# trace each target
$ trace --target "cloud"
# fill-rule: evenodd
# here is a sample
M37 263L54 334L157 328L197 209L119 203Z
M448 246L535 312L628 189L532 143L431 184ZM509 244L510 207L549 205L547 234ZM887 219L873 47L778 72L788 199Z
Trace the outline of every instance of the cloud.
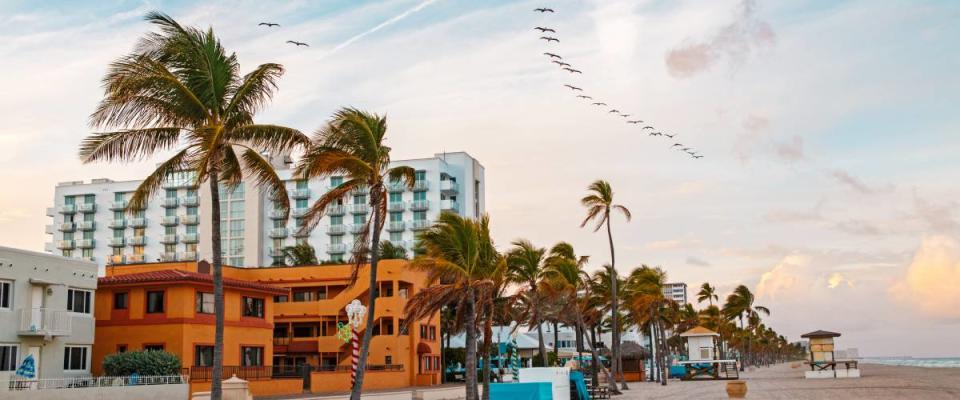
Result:
M874 193L874 189L871 188L864 183L858 178L843 170L833 170L831 175L834 179L843 185L848 187L861 194L870 194Z
M784 161L793 162L804 160L806 157L804 151L804 140L799 136L794 135L790 141L775 144L775 154Z
M918 195L915 190L913 197L914 216L927 226L931 230L937 233L954 233L960 230L960 222L956 219L955 214L956 209L960 207L960 203L952 200L946 200L940 203L928 200Z
M890 288L890 294L899 302L914 306L926 315L936 318L960 321L960 261L960 244L957 239L947 236L935 235L924 238L904 274Z
M686 264L702 267L707 267L711 266L711 263L693 256L688 256L686 260Z
M842 221L834 223L834 228L842 232L855 235L872 236L882 235L883 231L872 223L865 220L855 219L850 220Z
M645 243L644 248L648 250L669 250L694 247L699 246L702 242L698 240L693 240L674 239L670 240L665 240L653 241Z
M321 58L332 54L346 47L368 35L376 32L384 28L404 19L428 6L437 0L426 0L405 11L377 25L370 29L359 34L355 35L333 47L332 49L322 55Z
M759 19L756 14L756 5L754 0L743 0L738 7L734 21L718 30L712 37L702 40L687 39L681 44L670 50L665 57L665 62L668 72L675 78L688 78L698 74L708 69L720 61L726 60L731 64L741 64L756 49L772 46L776 40L776 36L770 24Z
M752 155L754 148L764 137L768 132L770 128L770 120L766 117L758 114L750 113L742 120L741 125L744 131L737 136L734 142L734 152L737 157L742 162L748 161Z
M810 265L810 257L803 255L788 255L769 271L762 274L759 282L757 286L757 296L761 298L775 299L781 296L790 296L804 289L801 285L806 279L805 275L796 271L799 269L803 269Z
M841 285L845 283L848 287L853 288L853 283L849 280L841 273L835 272L830 275L827 280L829 289L834 289Z

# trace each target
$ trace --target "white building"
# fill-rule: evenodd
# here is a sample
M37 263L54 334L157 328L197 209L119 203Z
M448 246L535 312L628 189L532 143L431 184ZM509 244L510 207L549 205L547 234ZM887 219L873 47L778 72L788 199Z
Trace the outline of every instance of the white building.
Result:
M46 210L54 222L45 229L52 239L46 245L46 251L69 257L91 260L100 265L182 260L212 259L212 246L204 238L211 237L209 211L211 207L208 183L196 187L188 174L179 174L168 178L146 208L132 216L125 213L124 208L141 181L116 182L108 179L95 179L87 183L81 181L60 183L56 186L54 206ZM330 207L322 220L310 234L301 236L297 233L301 218L320 196L343 182L343 177L336 176L306 181L293 179L289 159L277 157L273 160L279 176L286 181L291 206L289 220L284 220L266 194L249 184L242 183L231 193L221 188L221 226L224 263L236 266L265 266L283 263L282 248L305 242L314 247L319 260L341 261L349 258L353 243L353 232L360 230L370 213L366 192L358 191L344 197L339 204ZM466 152L438 153L429 158L393 161L391 166L403 165L415 168L417 179L412 191L399 184L389 184L388 213L382 238L406 248L411 253L415 232L428 228L443 210L474 218L485 212L484 167Z
M662 289L662 292L665 297L674 301L681 305L688 303L687 290L687 283L665 283Z
M38 378L54 378L90 375L91 349L94 339L94 293L97 282L97 265L91 262L4 247L0 247L0 382L6 382L27 355L32 355L35 362Z

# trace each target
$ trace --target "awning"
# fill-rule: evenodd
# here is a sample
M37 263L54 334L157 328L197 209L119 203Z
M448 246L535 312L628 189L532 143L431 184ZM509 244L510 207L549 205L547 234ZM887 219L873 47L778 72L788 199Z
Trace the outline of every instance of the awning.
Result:
M431 352L433 352L431 348L428 344L421 342L417 344L417 354L433 353Z

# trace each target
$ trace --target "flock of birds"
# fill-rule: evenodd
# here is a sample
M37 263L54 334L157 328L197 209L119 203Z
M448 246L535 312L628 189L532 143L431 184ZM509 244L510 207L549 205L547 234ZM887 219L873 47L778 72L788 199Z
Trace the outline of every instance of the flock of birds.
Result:
M257 25L269 28L280 27L280 24L276 23L268 22L261 22ZM297 47L303 46L305 47L309 47L309 44L303 42L291 40L287 40L286 43L294 45Z
M630 119L632 114L623 112L610 106L605 102L594 99L594 97L584 94L582 88L569 84L562 85L575 93L577 98L590 101L592 106L607 108L607 114L613 114L624 119L626 124L637 125L645 123L640 119ZM563 70L571 74L577 74L582 75L582 71L575 68L560 55L552 52L544 52L543 54L548 57L551 63L555 64ZM533 28L542 35L539 39L544 40L547 45L560 42L555 29L548 27L538 26ZM650 125L645 125L640 129L646 132L649 136L654 137L659 136L666 139L673 139L678 135L662 132ZM675 141L670 148L682 151L694 159L703 158L703 155L698 154L692 147L686 146L682 143ZM556 12L551 8L547 8L543 7L534 9L534 11L543 14Z

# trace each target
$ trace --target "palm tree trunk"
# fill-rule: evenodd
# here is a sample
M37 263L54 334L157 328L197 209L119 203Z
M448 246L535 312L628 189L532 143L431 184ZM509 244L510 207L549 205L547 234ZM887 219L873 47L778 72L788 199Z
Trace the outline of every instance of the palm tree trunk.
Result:
M537 328L539 340L539 353L541 361L540 367L547 367L547 355L544 342L544 338L542 326L542 321L537 320Z
M465 345L466 349L464 379L465 377L465 400L477 400L477 375L476 371L477 365L477 351L475 295L472 288L468 287L464 326L466 331Z
M213 363L211 379L211 400L220 400L222 396L222 378L224 335L224 321L225 309L222 276L222 254L220 208L219 177L218 171L211 170L208 177L211 194L211 223L212 233L211 237L212 253L212 266L214 294L215 329Z
M596 347L597 337L596 331L593 326L590 329L590 343L592 358L591 362L593 386L596 387L599 385L598 380L598 369L599 359L597 355Z
M610 218L608 209L606 217L606 225L611 258L611 314L613 328L612 331L612 339L611 350L612 354L611 365L613 374L615 377L619 374L621 389L627 390L628 388L622 373L622 361L620 357L620 332L619 317L618 280L619 276L616 270L615 263L615 255Z
M658 321L659 334L661 346L660 345L661 350L660 355L663 374L661 382L663 386L667 386L667 381L669 378L669 353L666 341L665 332L663 328L662 321Z
M378 295L377 276L381 219L379 203L382 188L377 186L371 186L370 193L370 204L373 210L372 241L370 248L370 265L367 318L365 331L363 336L357 368L356 380L351 392L351 400L360 400L362 391L363 380L369 352L368 350L372 339L372 328L375 323L376 299Z
M559 323L556 319L553 323L554 333L554 343L553 341L554 349L554 360L558 362L559 360L559 351L558 346L559 336L558 327Z
M441 332L440 333L440 368L441 376L440 383L442 384L446 383L445 351L446 347L445 346L446 339L445 334L442 328L444 325L441 319L440 328ZM444 314L441 307L441 311L440 315L442 320Z
M536 291L537 289L536 282L532 281L529 283L533 299L533 319L537 326L539 345L538 349L541 361L541 367L547 367L547 358L542 327L542 322L540 317L539 296Z
M746 352L744 348L743 343L741 343L741 350L743 350L739 356L741 362L740 363L740 370L741 372L745 371L745 358ZM739 317L739 318L741 333L743 333L743 322L742 313ZM744 339L746 339L745 336Z
M576 340L576 344L578 356L577 363L582 370L583 366L579 364L583 363L582 357L583 355L583 334L582 323L575 326Z
M591 355L593 360L592 362L593 366L592 370L593 385L596 387L598 383L597 380L597 367L596 363L599 356L595 346L591 346ZM577 324L581 331L586 329L580 312L576 312ZM609 383L612 383L611 392L619 394L616 388L616 384L613 379L608 370L607 375L607 379Z
M491 379L491 369L492 365L491 361L492 345L492 318L493 320L492 309L485 318L484 327L483 350L484 363L483 361L483 389L481 400L489 400L489 387Z

